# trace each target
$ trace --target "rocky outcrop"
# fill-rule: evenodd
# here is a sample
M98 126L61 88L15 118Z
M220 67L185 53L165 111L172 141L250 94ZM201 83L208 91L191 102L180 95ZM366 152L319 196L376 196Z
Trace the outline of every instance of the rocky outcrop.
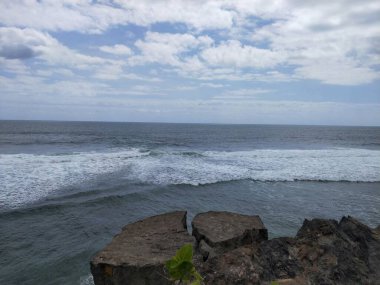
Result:
M149 285L156 284L162 285L171 284L165 274L164 267L165 262L175 255L176 251L185 244L194 242L194 238L187 233L186 212L179 211L152 217L128 225L123 228L121 233L114 237L111 243L96 255L91 262L91 271L96 285L117 285L126 284L141 285L145 284Z
M380 284L379 274L380 268L380 244L379 231L370 228L351 217L343 217L341 221L316 219L310 220L305 220L295 238L278 238L239 248L214 257L200 265L200 270L205 278L205 284L265 284L275 280L280 284L343 284Z
M164 272L164 262L172 257L177 249L186 243L193 242L198 255L194 258L197 269L204 278L204 284L232 285L237 284L269 284L273 281L283 284L343 284L380 284L380 227L372 229L351 217L343 217L340 221L319 219L305 220L302 226L295 237L284 237L267 240L267 232L259 216L248 216L225 212L208 212L197 215L192 222L194 239L186 232L186 212L175 212L154 217L126 226L120 234L114 238L110 245L96 255L91 264L95 285L130 284L171 284Z
M205 260L209 258L244 245L248 245L268 239L268 233L259 216L251 216L228 212L221 212L211 211L196 215L192 222L192 235L196 238L199 250Z

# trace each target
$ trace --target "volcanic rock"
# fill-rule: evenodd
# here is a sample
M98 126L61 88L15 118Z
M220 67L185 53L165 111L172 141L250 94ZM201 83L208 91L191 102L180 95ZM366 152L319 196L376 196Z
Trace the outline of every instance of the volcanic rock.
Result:
M151 217L128 225L123 228L121 233L115 236L110 244L108 245L95 256L91 262L91 271L96 285L119 285L124 284L143 285L161 285L172 284L169 279L164 270L165 262L174 256L177 250L186 243L194 243L194 238L189 235L187 231L186 218L186 212L179 211Z
M175 255L176 251L185 243L194 243L196 251L193 261L196 268L203 278L203 285L249 285L270 284L274 281L283 285L319 284L332 285L380 284L380 227L372 229L352 217L343 217L340 221L321 219L305 220L295 237L282 237L269 240L267 230L258 216L249 216L226 212L210 212L198 214L192 222L194 239L186 231L186 212L174 212L149 218L126 226L120 234L115 237L109 245L95 256L91 263L91 269L96 285L112 285L131 284L136 285L173 284L165 273L164 266L165 262Z
M266 240L268 239L268 233L259 216L251 216L228 212L221 212L211 211L196 215L192 222L193 234L196 239L199 246L200 252L203 256L205 260L210 256L217 255L244 245L248 245Z

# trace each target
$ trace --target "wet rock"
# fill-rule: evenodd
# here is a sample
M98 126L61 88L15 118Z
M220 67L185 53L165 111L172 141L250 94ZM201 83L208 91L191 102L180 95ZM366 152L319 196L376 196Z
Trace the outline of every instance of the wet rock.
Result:
M189 235L187 231L186 220L186 212L179 211L151 217L126 226L123 229L121 233L114 237L111 243L98 253L91 262L91 269L94 279L95 285L108 285L131 284L135 285L152 284L172 284L166 275L164 269L165 262L175 255L176 251L184 244L194 242L194 238Z
M259 216L251 216L228 212L221 212L212 211L196 215L192 222L193 231L192 233L200 246L201 252L205 259L210 255L210 249L212 255L217 255L244 245L248 245L268 239L268 234L266 229Z

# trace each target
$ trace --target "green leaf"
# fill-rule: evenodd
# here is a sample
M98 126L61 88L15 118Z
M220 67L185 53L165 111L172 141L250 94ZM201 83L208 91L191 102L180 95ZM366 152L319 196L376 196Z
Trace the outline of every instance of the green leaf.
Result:
M181 280L188 281L190 280L193 267L193 265L192 263L187 261L184 261L180 263L177 268L177 271L181 277Z
M180 248L176 253L176 256L175 256L178 261L185 261L192 262L193 254L193 249L192 244L186 244Z
M181 281L185 281L185 284L196 285L201 285L201 282L203 279L199 273L196 270L192 262L193 256L193 249L192 244L186 244L180 248L176 253L177 254L165 263L169 275L172 280Z

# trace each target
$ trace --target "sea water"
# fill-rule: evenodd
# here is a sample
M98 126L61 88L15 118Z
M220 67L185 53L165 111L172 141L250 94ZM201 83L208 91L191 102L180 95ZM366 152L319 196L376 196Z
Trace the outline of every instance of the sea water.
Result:
M380 127L237 125L76 122L16 121L0 121L0 284L91 284L89 261L94 254L109 242L122 226L148 216L175 210L187 210L189 221L196 213L212 210L225 210L261 216L272 237L295 234L305 218L317 217L338 219L345 215L351 215L374 228L380 221Z

